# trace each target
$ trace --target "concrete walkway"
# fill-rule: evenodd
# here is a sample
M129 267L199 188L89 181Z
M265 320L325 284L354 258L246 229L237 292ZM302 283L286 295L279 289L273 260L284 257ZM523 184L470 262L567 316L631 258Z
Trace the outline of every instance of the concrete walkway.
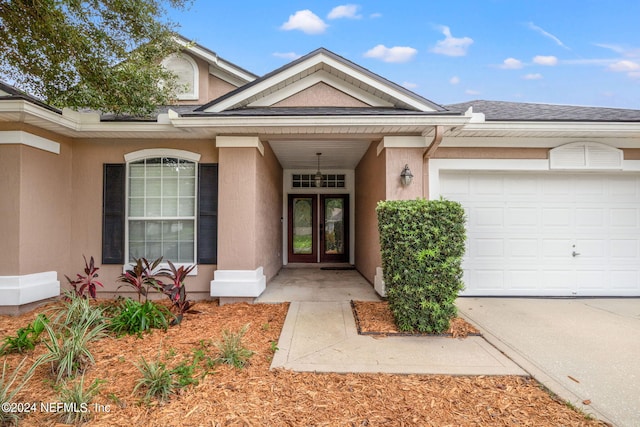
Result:
M579 298L573 299L538 298L478 298L464 297L457 300L460 313L481 329L485 338L526 370L541 383L565 400L602 420L607 420L618 427L640 427L640 298L614 299Z
M325 372L352 372L416 374L489 375L528 375L525 371L497 350L480 336L457 339L442 337L396 337L376 338L369 336L358 335L349 300L379 300L371 285L356 271L285 268L271 281L257 302L269 303L290 301L291 303L272 364L272 368L282 368L298 371Z

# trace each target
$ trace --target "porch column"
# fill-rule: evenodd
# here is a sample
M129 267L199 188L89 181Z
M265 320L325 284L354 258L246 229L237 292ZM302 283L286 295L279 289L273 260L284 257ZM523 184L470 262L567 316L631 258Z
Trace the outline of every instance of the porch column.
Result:
M254 136L220 136L215 139L219 150L219 159L218 262L218 268L214 273L214 279L211 283L210 296L219 298L222 303L255 298L265 290L266 280L261 266L257 265L256 248L257 231L256 201L257 162L263 148L258 138Z
M423 156L425 150L428 146L427 138L423 136L385 136L378 146L378 155L384 150L385 168L385 200L411 200L423 197L426 182L423 178L425 171ZM382 296L387 296L381 266L377 266L374 281L374 289ZM406 164L409 168L413 176L412 182L408 185L402 185L400 176Z

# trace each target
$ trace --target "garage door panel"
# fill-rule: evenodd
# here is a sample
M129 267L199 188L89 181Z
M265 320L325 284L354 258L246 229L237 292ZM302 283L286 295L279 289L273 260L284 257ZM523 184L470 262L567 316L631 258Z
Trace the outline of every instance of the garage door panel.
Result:
M638 291L639 275L638 270L618 270L614 269L610 272L611 288L615 290L628 291Z
M461 172L441 172L442 195L448 199L461 201L467 215L467 253L463 264L468 295L619 295L640 296L640 175L620 173L527 172L497 172L465 171ZM574 251L580 255L571 256Z
M540 249L539 248L539 242L537 238L510 238L508 241L508 257L514 260L523 259L528 260L533 262L537 260Z

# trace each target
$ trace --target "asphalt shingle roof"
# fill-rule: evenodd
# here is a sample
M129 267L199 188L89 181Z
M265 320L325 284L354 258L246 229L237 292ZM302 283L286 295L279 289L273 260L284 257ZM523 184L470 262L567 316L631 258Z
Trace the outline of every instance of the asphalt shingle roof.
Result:
M561 105L526 103L496 101L476 100L457 104L445 105L448 110L455 112L464 113L469 107L473 107L473 113L484 113L486 121L551 121L574 122L640 122L640 110L598 107L592 107Z

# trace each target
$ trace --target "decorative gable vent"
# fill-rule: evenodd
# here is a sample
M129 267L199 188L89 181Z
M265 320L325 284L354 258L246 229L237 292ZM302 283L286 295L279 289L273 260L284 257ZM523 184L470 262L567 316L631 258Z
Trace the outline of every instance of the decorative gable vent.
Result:
M564 145L550 150L549 158L550 160L550 169L578 170L618 170L622 169L623 154L622 150L604 144L588 142L577 142Z

